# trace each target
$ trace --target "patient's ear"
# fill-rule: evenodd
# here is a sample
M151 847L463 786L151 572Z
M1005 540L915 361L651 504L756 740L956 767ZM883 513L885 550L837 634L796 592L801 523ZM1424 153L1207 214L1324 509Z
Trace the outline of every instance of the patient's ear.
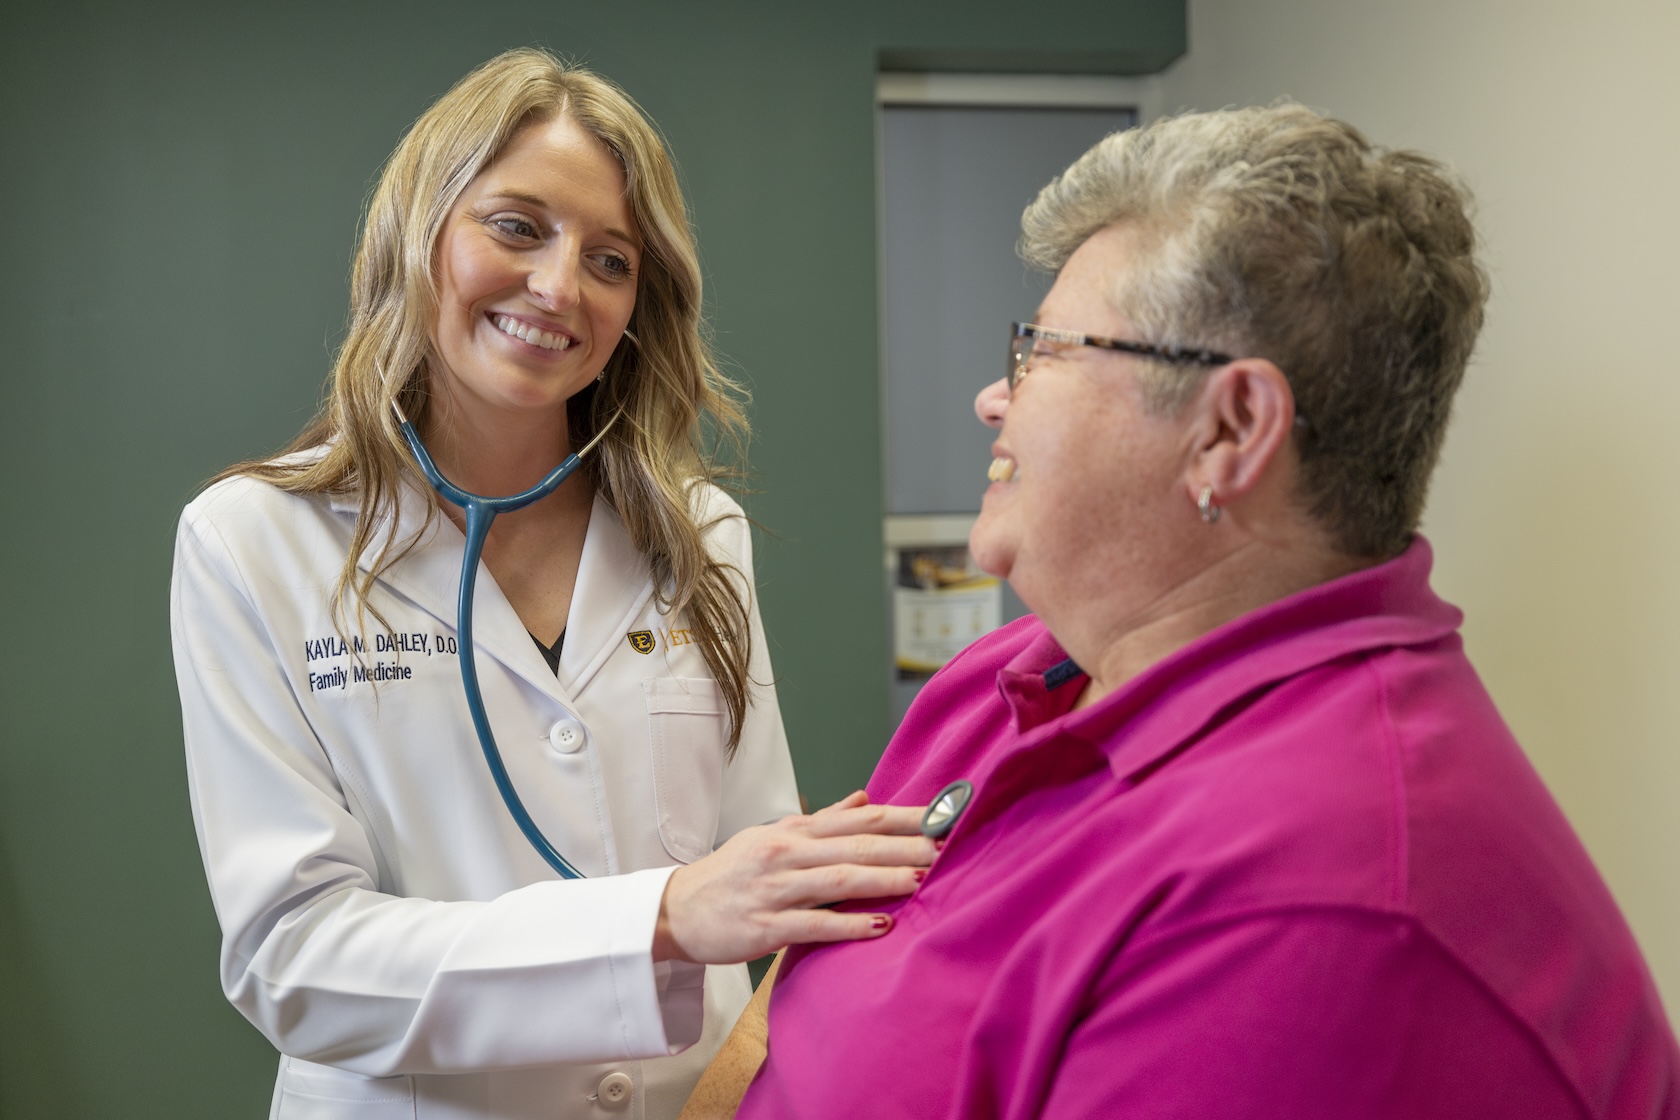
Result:
M1191 457L1185 480L1192 502L1209 486L1222 506L1253 491L1272 468L1295 428L1296 413L1292 389L1279 367L1264 358L1243 358L1211 372L1190 404Z

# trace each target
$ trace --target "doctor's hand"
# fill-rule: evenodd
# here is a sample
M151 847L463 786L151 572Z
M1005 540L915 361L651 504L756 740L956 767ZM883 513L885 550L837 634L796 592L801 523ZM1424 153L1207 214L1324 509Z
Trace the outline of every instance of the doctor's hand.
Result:
M921 808L870 805L861 790L814 814L787 817L772 824L743 830L712 854L676 870L667 882L654 937L653 958L724 964L752 960L791 944L872 938L886 933L892 924L887 914L836 912L822 907L841 900L894 897L912 892L935 855L934 843L920 835Z

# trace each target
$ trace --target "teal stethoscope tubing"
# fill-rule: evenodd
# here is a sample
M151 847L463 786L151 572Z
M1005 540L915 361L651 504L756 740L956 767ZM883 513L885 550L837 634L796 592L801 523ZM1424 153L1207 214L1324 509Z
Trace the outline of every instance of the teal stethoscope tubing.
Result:
M469 493L442 476L413 426L393 400L401 432L421 470L440 497L462 508L465 516L465 542L458 598L458 654L463 687L471 717L490 772L510 815L538 854L565 880L585 877L547 839L525 808L509 776L489 724L476 669L472 628L472 616L477 570L490 526L499 513L516 511L553 493L579 466L583 456L595 447L620 416L616 413L587 445L569 456L532 488L511 496L492 498Z

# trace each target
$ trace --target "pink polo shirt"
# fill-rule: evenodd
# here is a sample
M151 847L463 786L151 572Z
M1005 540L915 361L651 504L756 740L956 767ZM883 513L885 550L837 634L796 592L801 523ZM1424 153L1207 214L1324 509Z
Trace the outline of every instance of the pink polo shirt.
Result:
M1429 590L1430 550L1421 538L1401 558L1277 602L1206 635L1085 711L1068 711L1083 679L1037 620L1024 619L973 645L926 686L870 782L873 800L921 805L956 777L977 787L927 879L910 899L889 904L896 928L879 940L789 951L771 998L769 1056L738 1114L745 1118L1252 1117L1680 1118L1680 1055L1637 947L1592 863L1515 742L1462 652L1458 611Z

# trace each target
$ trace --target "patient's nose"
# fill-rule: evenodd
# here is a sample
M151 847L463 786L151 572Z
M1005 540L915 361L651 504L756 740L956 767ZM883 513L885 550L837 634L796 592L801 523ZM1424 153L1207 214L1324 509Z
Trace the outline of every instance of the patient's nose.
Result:
M1009 393L1006 379L1000 379L981 390L974 402L975 412L980 421L987 426L994 429L1001 429L1009 402Z

